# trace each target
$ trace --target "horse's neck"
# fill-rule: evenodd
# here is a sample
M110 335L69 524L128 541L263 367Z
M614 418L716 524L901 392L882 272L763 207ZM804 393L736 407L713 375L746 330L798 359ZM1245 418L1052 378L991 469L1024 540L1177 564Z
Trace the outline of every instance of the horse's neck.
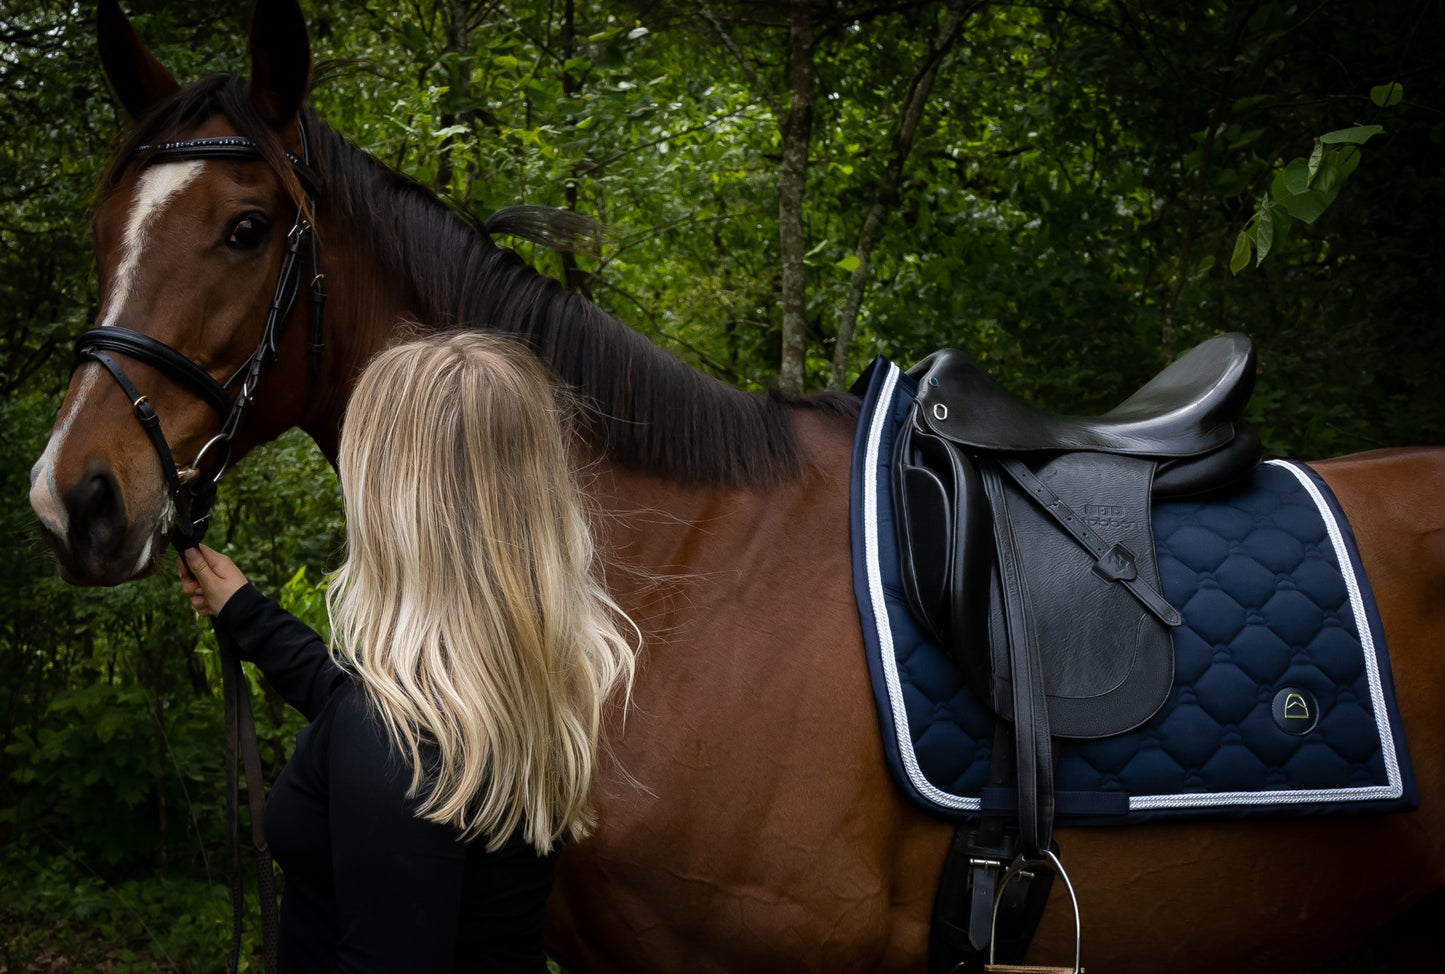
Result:
M766 572L824 548L821 538L847 538L848 476L853 427L847 418L802 408L793 410L801 456L797 474L757 487L686 484L601 459L590 467L592 492L602 513L599 524L604 559L609 565L610 583L630 610L643 603L652 612L659 594L699 586L710 591L755 583L760 576L749 572ZM846 543L835 554L843 559L846 579Z
M326 291L323 372L315 399L300 426L314 439L322 453L335 463L342 417L357 376L374 355L388 345L403 328L420 334L442 323L407 286L407 272L399 266L393 268L367 244L370 228L346 220L322 226L321 270L325 276Z
M339 203L322 205L323 268L332 302L326 313L327 373L303 426L332 458L347 394L363 366L402 326L412 330L461 326L489 328L525 340L561 379L598 408L587 414L588 435L606 446L612 459L652 470L671 481L732 484L769 483L797 476L797 453L787 409L776 400L737 390L691 369L507 251L415 187L395 183L342 157L335 162Z

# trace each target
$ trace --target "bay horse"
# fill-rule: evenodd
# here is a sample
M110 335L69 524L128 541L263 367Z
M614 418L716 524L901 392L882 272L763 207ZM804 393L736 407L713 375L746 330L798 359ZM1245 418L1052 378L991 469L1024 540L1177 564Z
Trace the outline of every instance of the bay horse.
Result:
M227 445L233 458L297 425L333 460L348 390L360 367L402 327L484 327L515 335L598 407L587 426L615 591L647 636L633 711L610 741L611 761L596 789L600 828L565 854L549 913L549 951L571 971L914 971L924 969L930 908L953 825L915 810L889 782L872 707L850 574L847 473L857 404L844 395L795 400L743 393L692 370L531 267L433 196L345 142L304 104L310 68L306 26L294 0L262 0L252 18L250 79L219 77L182 89L143 45L113 0L102 0L99 31L106 74L135 126L106 175L94 219L102 333L135 333L174 349L249 410ZM1405 448L1342 458L1318 465L1352 521L1379 602L1421 801L1414 814L1062 830L1059 839L1082 906L1085 965L1098 972L1306 971L1445 883L1445 450ZM148 402L138 407L92 355L75 369L48 444L32 471L31 501L66 580L108 586L153 572L167 560L166 538L178 516L170 479L142 422L147 405L170 452L207 468L219 409L152 354L129 355L112 340L108 353ZM302 283L322 273L330 302L284 301L264 384L248 383L291 237L314 225L317 247L300 253ZM1072 957L1072 918L1057 886L1030 958Z

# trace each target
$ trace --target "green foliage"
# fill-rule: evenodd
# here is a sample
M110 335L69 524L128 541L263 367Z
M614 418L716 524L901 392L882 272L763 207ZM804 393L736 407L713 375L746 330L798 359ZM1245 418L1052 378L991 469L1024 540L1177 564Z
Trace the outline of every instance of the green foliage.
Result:
M226 969L232 925L230 891L221 884L191 880L135 879L113 885L88 872L81 861L63 855L48 858L44 867L0 878L0 937L5 945L2 958L11 970L98 970L138 974L157 971L208 972ZM242 955L241 970L260 970L259 957ZM33 854L38 861L46 854L37 850Z
M1106 410L1186 346L1218 330L1243 329L1257 340L1263 365L1250 414L1272 453L1314 456L1445 438L1444 280L1436 215L1445 192L1445 85L1439 5L1366 2L1318 9L1275 0L1247 5L1068 1L986 8L944 61L871 261L869 288L847 359L856 371L879 352L909 364L943 344L967 348L1008 385L1059 410ZM0 481L11 503L0 508L10 552L0 563L0 920L11 970L58 955L89 968L216 970L230 933L222 871L219 680L210 628L187 611L170 576L99 593L62 585L22 500L68 378L71 340L97 313L87 222L98 174L123 127L98 71L90 10L48 0L7 0L0 30L0 364ZM776 109L759 85L785 93L788 36L750 3L709 2L749 69L689 3L310 1L306 5L318 67L313 101L331 125L383 161L479 213L520 201L577 208L614 228L600 257L522 252L693 365L748 388L776 382L780 343ZM817 94L805 210L809 383L826 381L859 233L889 154L907 84L941 21L942 3L832 4L816 52ZM265 590L324 631L324 575L341 547L341 501L328 463L295 432L254 453L224 482L211 535ZM132 2L125 4L157 56L183 80L244 67L246 2ZM300 720L251 676L269 775L288 755Z
M1312 226L1337 197L1345 181L1358 166L1363 155L1358 147L1385 130L1382 125L1358 125L1326 133L1316 138L1311 156L1292 159L1276 173L1255 214L1237 238L1230 263L1231 272L1236 274L1249 266L1251 251L1255 254L1255 266L1262 263L1276 243L1283 243L1293 218ZM1403 94L1403 86L1394 83L1372 89L1370 98L1380 107L1397 104Z

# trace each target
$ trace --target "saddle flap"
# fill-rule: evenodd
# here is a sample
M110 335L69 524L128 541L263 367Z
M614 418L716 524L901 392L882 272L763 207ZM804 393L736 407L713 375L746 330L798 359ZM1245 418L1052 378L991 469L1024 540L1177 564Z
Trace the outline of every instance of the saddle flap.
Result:
M932 470L923 466L899 465L897 469L895 507L898 512L900 536L911 540L902 549L902 570L906 594L917 615L937 638L943 641L947 613L945 597L949 576L952 532L947 528L952 522L952 512L948 494L939 476Z
M1046 696L1050 733L1058 737L1093 738L1122 733L1148 720L1165 702L1174 680L1173 642L1167 627L1127 588L1100 571L1100 560L1073 540L1011 478L986 473L996 514L995 531L1008 531L1020 563L1018 573ZM1128 553L1129 572L1156 591L1159 586L1150 515L1151 460L1104 454L1061 454L1036 467L1035 473L1111 547L1110 554ZM1013 720L1012 687L1004 598L998 573L993 573L990 617L992 669L991 706L1002 716Z

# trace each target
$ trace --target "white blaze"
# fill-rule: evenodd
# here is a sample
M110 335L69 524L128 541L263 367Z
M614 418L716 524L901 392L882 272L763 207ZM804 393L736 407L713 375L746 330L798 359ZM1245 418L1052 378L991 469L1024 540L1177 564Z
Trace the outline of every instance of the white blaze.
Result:
M127 303L147 240L148 230L164 207L202 171L203 161L181 161L155 164L144 170L137 183L121 246L121 257L106 303L106 311L100 323L101 328L114 325ZM68 517L55 482L54 463L75 421L104 371L97 362L88 362L81 368L75 395L59 417L44 452L31 470L30 502L38 517L54 535L63 541L68 536Z
M200 173L205 163L196 160L153 165L142 173L135 190L134 206L129 216L121 247L121 261L114 278L105 315L100 323L101 327L113 325L123 309L130 293L146 240L148 226L152 223L167 203Z

